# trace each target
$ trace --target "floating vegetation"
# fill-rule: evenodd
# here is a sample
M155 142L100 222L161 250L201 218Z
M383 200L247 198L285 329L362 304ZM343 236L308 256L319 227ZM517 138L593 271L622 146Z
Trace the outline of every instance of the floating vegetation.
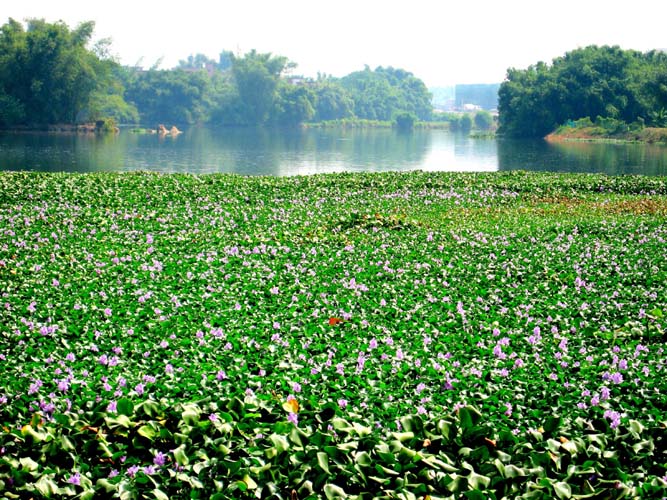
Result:
M667 487L665 314L667 310L666 203L667 183L663 178L513 173L471 175L414 172L277 178L212 175L2 173L0 179L0 490L5 498L67 497L172 498L404 498L660 498Z

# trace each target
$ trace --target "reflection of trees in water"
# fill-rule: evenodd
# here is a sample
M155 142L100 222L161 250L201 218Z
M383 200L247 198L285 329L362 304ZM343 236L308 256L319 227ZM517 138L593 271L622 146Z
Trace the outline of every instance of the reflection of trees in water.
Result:
M499 170L514 170L519 169L545 171L586 173L605 173L611 175L628 174L667 175L667 147L643 144L624 144L569 141L552 143L542 140L498 140L498 162Z
M28 133L10 133L0 135L0 170L29 170L59 172L64 171L85 172L99 170L113 170L113 168L105 168L98 159L99 152L115 147L113 144L118 138L112 134L107 135L63 133L30 132Z
M497 155L497 141L485 138L471 138L467 133L458 133L453 134L454 144L454 153L456 157L485 158Z
M102 136L67 134L0 134L0 170L76 171L147 170L173 172L229 172L243 174L279 175L349 170L354 171L406 170L423 168L433 150L442 155L442 160L474 170L484 162L494 168L496 159L499 170L513 170L518 169L563 172L601 172L609 174L628 174L667 175L667 146L585 143L580 142L552 143L532 140L487 140L420 130L402 134L392 129L290 129L234 128L211 129L195 127L176 137L134 134L123 129L119 135ZM454 158L450 158L453 143Z
M305 171L312 171L329 165L350 170L361 169L373 170L413 168L423 160L430 146L431 134L427 131L403 133L388 129L351 129L347 130L236 128L213 130L201 128L193 130L187 139L192 142L192 148L198 152L200 165L218 164L215 170L248 174L279 175L287 171L297 173L301 167Z

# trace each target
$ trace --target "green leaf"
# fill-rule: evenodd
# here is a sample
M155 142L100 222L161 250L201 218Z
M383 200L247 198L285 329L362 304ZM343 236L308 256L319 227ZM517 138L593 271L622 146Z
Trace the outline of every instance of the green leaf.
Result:
M246 484L248 489L256 489L258 486L256 482L247 474L245 474L242 481Z
M323 488L325 495L328 500L338 499L342 499L347 498L347 495L343 489L335 485L331 484L325 484L324 488Z
M122 398L117 401L116 409L118 414L124 415L129 417L133 415L134 409L134 405L130 399L126 398Z
M371 456L365 451L361 451L363 452L356 453L355 456L355 462L361 466L364 467L369 467L371 466L373 462Z
M644 426L639 422L636 420L633 419L629 420L628 425L631 431L636 434L641 434L644 430Z
M563 482L553 482L553 488L556 494L559 499L568 499L572 497L571 487L567 483Z
M414 439L415 436L413 432L392 432L391 434L394 439L400 442L410 441L410 440Z
M158 433L159 432L155 430L153 426L149 424L145 424L140 427L137 431L138 434L146 438L150 441L154 440Z
M482 414L475 408L471 406L466 406L458 409L458 413L459 419L462 429L471 429L482 419Z
M277 449L278 453L281 453L288 450L290 446L285 436L279 435L274 433L269 436L269 440L273 443L274 447Z
M153 496L158 500L169 500L169 497L165 493L160 490L156 488L157 489L153 489L152 492Z
M114 418L109 416L105 417L105 421L109 427L109 428L113 429L117 427L122 427L128 429L133 425L128 416L124 414L120 414Z
M423 422L421 418L417 415L410 415L399 418L402 427L406 431L410 431L418 434L422 432L423 428Z
M21 457L19 460L22 470L25 470L31 472L37 471L39 467L38 463L33 460L32 458L26 457Z
M544 432L548 434L552 434L560 428L562 422L562 418L558 416L549 416L546 420L543 426Z
M181 415L181 419L185 424L194 426L198 424L200 417L201 413L201 409L194 405L185 405L184 410Z
M176 463L180 466L187 466L189 463L189 459L185 451L185 443L176 448L173 452Z
M43 497L50 497L58 492L58 487L56 483L51 479L45 476L41 476L34 485L36 490L40 492Z
M327 453L323 452L318 452L317 455L317 460L319 467L323 470L328 474L330 474L328 463L328 457Z
M471 487L475 489L487 489L491 481L489 477L475 473L476 472L471 472L467 477L468 482Z

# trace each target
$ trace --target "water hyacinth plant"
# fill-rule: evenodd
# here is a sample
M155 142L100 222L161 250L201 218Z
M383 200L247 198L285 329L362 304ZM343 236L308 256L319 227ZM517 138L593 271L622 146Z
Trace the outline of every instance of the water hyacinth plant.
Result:
M406 498L661 498L667 487L667 359L665 341L667 301L667 183L663 178L513 173L455 174L414 172L275 178L211 175L2 173L0 177L0 492L5 498Z

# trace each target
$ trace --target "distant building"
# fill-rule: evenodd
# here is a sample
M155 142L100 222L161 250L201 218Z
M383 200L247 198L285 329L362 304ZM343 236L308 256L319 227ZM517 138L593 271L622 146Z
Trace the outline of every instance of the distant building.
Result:
M458 110L477 110L481 109L490 111L498 108L498 92L501 84L460 84L455 86L455 108Z

